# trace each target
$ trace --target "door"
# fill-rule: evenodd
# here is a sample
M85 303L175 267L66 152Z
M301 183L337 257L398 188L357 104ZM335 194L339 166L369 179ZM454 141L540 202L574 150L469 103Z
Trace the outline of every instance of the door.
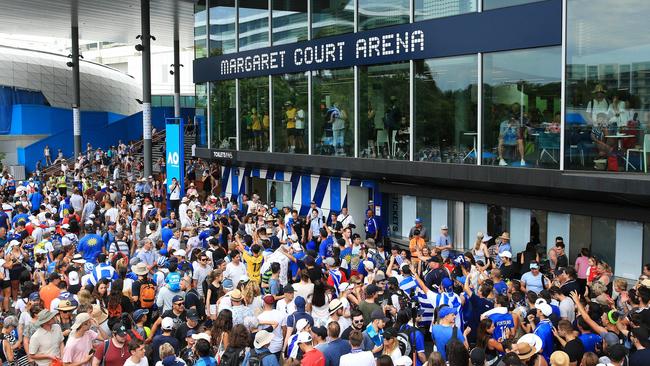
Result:
M366 216L366 212L368 208L369 197L371 197L371 190L368 188L353 186L347 186L347 205L349 214L351 214L357 227L351 232L360 234L365 239L365 232L364 223Z

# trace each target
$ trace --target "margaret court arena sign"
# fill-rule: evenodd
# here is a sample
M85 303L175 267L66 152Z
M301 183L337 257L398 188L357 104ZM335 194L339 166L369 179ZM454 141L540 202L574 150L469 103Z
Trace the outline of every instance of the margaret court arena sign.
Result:
M561 45L561 0L548 0L520 6L429 20L302 42L198 59L194 60L194 82L199 83L211 81L290 73L297 73L317 70L376 64L489 52L511 49Z

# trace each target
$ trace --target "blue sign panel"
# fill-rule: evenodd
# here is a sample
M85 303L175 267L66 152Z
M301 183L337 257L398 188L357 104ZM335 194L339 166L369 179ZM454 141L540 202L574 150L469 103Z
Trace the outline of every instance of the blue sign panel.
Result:
M168 118L166 122L166 170L167 194L170 193L169 189L172 183L172 178L176 178L180 182L181 192L184 192L184 151L183 126L182 119L172 118Z
M562 0L548 0L530 4L436 19L325 38L309 41L199 59L194 61L194 83L210 81L241 78L324 69L395 62L414 59L421 59L536 47L561 45L562 39L561 35L562 21Z

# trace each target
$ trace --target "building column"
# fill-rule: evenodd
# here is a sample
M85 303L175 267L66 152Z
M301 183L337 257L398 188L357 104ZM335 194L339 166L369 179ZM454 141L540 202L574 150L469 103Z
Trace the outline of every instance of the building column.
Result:
M73 15L71 31L72 50L71 54L72 60L73 86L73 98L72 109L73 121L74 155L76 159L81 153L81 133L80 110L80 89L79 50L79 30L76 17Z
M175 26L174 31L174 62L173 66L174 78L174 115L177 119L181 117L180 92L180 48L179 33L178 26Z
M146 177L152 174L152 133L151 110L151 54L150 15L150 0L141 0L141 39L143 48L142 53L143 103L142 102L143 120L143 145L144 167L144 176Z

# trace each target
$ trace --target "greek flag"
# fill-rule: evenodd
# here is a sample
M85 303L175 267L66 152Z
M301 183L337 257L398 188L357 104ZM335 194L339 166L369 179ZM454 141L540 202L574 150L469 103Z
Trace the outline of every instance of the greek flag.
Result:
M339 292L338 288L340 284L342 279L342 275L338 269L334 269L336 270L329 270L330 278L331 276L333 283L334 281L334 287L336 294L337 298L339 296Z
M289 338L289 341L287 346L286 357L296 359L297 357L298 352L299 348L297 343L298 333L296 333Z
M412 276L409 276L405 278L399 283L399 288L408 294L411 295L413 290L414 289L418 286L416 281L415 280Z
M462 313L461 297L458 294L445 292L443 293L438 293L430 290L417 287L416 291L416 295L418 299L422 313L420 314L422 319L419 326L424 327L429 327L430 331L435 319L434 318L435 310L442 305L447 305L457 310L456 324L458 328L461 328L464 323Z
M106 278L112 280L118 279L119 277L117 273L114 268L110 265L105 263L101 263L96 266L93 272L93 276L96 284L101 278Z

